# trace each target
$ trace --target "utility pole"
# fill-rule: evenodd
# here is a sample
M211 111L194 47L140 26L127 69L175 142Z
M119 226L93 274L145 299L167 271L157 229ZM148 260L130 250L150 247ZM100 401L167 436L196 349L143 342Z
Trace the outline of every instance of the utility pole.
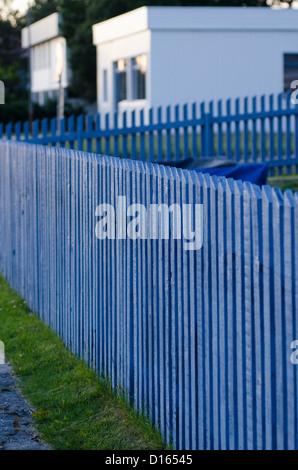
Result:
M32 80L32 68L31 47L31 35L30 31L31 19L31 11L30 0L28 3L27 17L28 39L28 62L29 84L28 105L28 116L30 131L32 134L33 113L32 92L31 94Z

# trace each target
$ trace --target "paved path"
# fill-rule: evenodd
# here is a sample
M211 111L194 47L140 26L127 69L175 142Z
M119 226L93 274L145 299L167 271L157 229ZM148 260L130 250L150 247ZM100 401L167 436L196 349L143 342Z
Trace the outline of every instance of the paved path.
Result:
M0 450L50 450L48 446L43 443L37 434L33 426L32 413L28 405L16 388L16 380L12 373L12 369L8 364L0 365Z

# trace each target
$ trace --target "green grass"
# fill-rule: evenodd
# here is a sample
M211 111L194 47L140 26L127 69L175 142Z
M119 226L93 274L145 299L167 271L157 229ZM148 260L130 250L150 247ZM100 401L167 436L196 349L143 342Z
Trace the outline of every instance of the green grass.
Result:
M31 312L25 302L11 289L6 281L0 277L0 338L5 344L6 356L20 380L21 390L34 409L34 416L38 431L53 449L70 450L76 449L85 450L99 449L118 450L163 449L164 445L159 434L146 419L140 416L117 395L113 393L107 382L100 378L80 360L70 353L65 347L63 343L36 315Z

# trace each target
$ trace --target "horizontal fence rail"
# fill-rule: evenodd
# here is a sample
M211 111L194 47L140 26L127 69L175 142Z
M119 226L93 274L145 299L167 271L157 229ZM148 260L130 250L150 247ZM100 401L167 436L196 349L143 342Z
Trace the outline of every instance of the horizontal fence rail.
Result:
M248 183L124 159L105 157L72 150L1 140L0 145L0 220L1 224L0 271L34 311L63 339L68 348L111 380L112 386L134 403L137 409L150 416L165 438L177 449L298 449L298 366L291 362L291 343L298 339L297 305L298 299L298 194L265 186L261 188ZM186 252L181 239L98 239L95 235L97 206L104 202L116 206L117 196L127 196L127 204L203 204L203 245L201 249Z
M298 106L291 105L291 94L274 96L266 96L232 100L204 103L198 106L196 104L163 108L127 112L111 115L83 116L64 118L58 123L55 117L51 120L33 121L32 133L28 122L3 125L0 124L0 138L14 139L27 142L54 145L80 150L144 161L158 162L179 160L192 157L225 156L238 162L267 162L269 167L269 174L297 173L298 165Z

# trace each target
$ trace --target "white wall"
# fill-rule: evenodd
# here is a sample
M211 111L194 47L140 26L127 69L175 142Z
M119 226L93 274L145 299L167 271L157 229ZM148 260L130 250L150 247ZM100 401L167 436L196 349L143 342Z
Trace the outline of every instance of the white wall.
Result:
M26 49L31 45L31 89L32 93L37 93L41 98L42 92L49 92L57 90L59 86L56 75L56 47L58 42L62 43L63 51L63 66L61 78L61 83L63 88L68 87L68 78L67 53L66 40L60 34L60 24L61 18L59 13L55 13L27 27L22 29L22 47ZM41 104L44 100L40 99Z
M283 53L288 52L298 53L298 32L248 31L152 31L151 60L151 102L152 106L180 104L241 97L275 93L281 93L283 89Z

